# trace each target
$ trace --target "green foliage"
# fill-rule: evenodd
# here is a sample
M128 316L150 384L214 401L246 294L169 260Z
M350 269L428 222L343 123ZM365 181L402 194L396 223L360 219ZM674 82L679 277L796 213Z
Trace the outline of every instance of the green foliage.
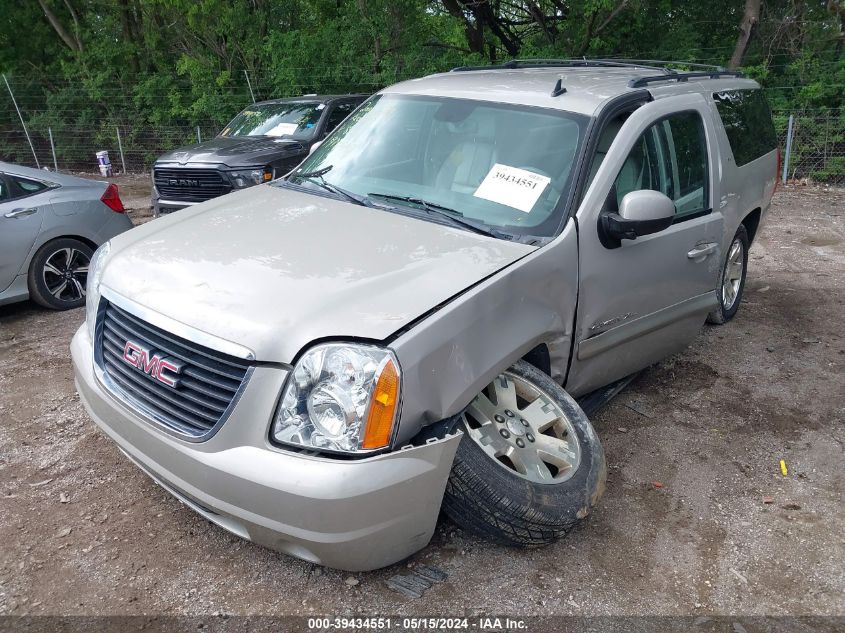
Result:
M74 145L111 144L118 124L129 140L153 154L166 146L195 139L194 126L202 126L205 135L216 131L251 100L246 72L257 100L308 93L373 92L388 84L461 65L500 62L509 57L603 57L660 59L725 64L734 52L744 0L712 0L704 4L679 0L543 0L504 2L497 0L124 0L41 0L54 15L58 28L47 19L38 1L0 0L0 71L7 74L38 143L43 143L48 126L65 138L76 133ZM796 111L841 122L845 95L845 61L840 34L845 16L832 13L825 1L765 0L743 68L767 87L780 131L785 127L783 112ZM2 134L20 127L6 93L0 97L0 158L26 158L18 137Z

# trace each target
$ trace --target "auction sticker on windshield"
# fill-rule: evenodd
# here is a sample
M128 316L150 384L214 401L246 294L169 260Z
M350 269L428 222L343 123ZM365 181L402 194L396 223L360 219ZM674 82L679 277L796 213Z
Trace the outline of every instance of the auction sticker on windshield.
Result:
M268 136L280 136L294 134L297 130L299 124L293 123L280 123L265 133Z
M497 163L493 165L490 171L476 190L474 196L511 207L527 213L530 211L550 182L551 178L525 170Z

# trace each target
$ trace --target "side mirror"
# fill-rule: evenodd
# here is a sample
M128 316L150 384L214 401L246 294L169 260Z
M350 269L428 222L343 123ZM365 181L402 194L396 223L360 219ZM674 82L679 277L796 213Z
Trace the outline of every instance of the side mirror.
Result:
M619 246L620 240L625 239L633 240L640 236L656 233L669 227L673 222L675 214L675 205L669 197L660 192L649 190L639 190L628 193L624 196L620 204L618 213L602 213L600 217L602 231L609 240L615 242L614 246Z
M313 143L309 151L309 155L313 153L323 142L323 140L320 140Z

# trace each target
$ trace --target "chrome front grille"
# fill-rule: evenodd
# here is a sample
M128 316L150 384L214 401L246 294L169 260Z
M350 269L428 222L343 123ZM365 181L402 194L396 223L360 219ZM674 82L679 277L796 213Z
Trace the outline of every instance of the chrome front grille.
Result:
M146 322L103 298L96 327L95 358L107 387L117 396L145 417L191 440L205 440L223 423L234 405L250 372L250 362L193 343Z
M189 202L201 202L231 192L233 188L220 171L210 169L175 168L153 168L154 182L162 200L167 200Z

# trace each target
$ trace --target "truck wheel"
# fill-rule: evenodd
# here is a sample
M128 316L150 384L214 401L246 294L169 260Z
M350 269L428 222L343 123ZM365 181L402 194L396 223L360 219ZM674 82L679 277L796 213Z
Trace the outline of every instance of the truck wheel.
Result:
M30 264L28 276L28 285L30 296L34 301L44 307L57 310L62 310L79 307L85 304L85 296L88 268L93 251L87 244L72 238L59 238L44 245L36 252Z
M720 277L720 283L717 289L719 306L707 316L707 322L713 324L723 324L732 319L739 309L744 288L747 267L749 243L746 229L744 225L740 224L728 250Z
M459 445L444 497L443 507L448 516L463 528L503 544L526 547L547 544L563 536L580 520L585 519L605 489L606 467L603 449L587 417L572 398L547 375L522 360L500 375L475 398L464 414L464 436Z

